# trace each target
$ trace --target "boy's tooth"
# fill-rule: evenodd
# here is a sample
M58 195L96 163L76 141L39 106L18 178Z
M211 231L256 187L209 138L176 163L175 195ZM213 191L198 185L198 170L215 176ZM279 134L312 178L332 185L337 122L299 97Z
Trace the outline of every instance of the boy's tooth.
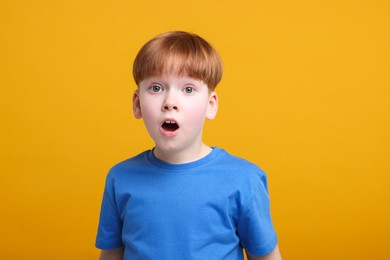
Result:
M168 120L166 121L165 122L165 123L170 124L177 124L173 121Z

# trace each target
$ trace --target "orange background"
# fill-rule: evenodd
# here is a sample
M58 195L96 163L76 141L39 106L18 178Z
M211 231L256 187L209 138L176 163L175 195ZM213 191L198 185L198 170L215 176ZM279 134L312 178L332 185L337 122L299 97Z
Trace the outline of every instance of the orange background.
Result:
M0 4L1 42L0 112L1 118L0 137L0 259L97 259L99 252L94 245L105 175L112 165L153 146L142 122L134 119L131 110L131 96L135 87L131 74L132 61L142 44L158 33L177 29L195 32L207 39L218 49L224 62L225 75L217 89L220 99L220 109L217 119L206 126L205 141L210 145L217 145L258 164L268 173L274 223L280 239L280 248L284 259L390 259L388 244L390 240L390 116L390 1L302 1L204 1L126 1L76 0L60 1L4 0Z

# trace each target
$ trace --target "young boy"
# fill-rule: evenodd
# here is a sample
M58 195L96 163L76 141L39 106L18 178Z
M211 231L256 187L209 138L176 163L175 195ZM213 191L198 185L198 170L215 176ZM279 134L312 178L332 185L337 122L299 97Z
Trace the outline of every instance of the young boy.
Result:
M264 172L252 163L236 157L217 147L210 147L202 142L202 132L205 119L213 120L218 110L218 97L214 90L222 76L222 68L220 59L214 48L202 38L191 33L177 31L162 34L152 39L141 48L134 62L133 75L138 88L133 95L133 112L137 119L142 118L149 133L155 143L155 147L114 166L108 174L103 198L96 246L102 250L100 259L161 259L165 260L188 259L202 260L207 259L217 260L243 259L243 247L246 251L249 259L281 259L277 245L277 238L271 221L266 176Z

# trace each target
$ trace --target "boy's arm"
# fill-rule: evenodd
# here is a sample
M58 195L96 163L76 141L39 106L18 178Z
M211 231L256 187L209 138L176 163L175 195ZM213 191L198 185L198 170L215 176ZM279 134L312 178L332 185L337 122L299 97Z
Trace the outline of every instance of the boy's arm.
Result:
M116 249L106 250L101 250L101 254L100 255L99 260L123 260L124 248L120 248Z
M255 256L251 254L247 251L246 252L248 260L280 260L282 259L281 256L278 246L276 246L274 250L269 254L264 256Z

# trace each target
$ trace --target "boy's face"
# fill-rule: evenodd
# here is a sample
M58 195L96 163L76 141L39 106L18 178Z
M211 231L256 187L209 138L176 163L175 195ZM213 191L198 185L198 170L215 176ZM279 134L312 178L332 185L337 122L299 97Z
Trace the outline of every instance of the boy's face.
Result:
M167 76L161 76L151 77L144 80L139 84L139 89L135 91L133 99L133 111L136 118L142 118L150 135L155 142L156 146L156 152L163 154L175 154L184 153L196 155L202 145L202 132L205 119L214 119L216 115L218 107L218 100L215 92L210 93L206 84L199 80L186 76L180 76L171 75Z

